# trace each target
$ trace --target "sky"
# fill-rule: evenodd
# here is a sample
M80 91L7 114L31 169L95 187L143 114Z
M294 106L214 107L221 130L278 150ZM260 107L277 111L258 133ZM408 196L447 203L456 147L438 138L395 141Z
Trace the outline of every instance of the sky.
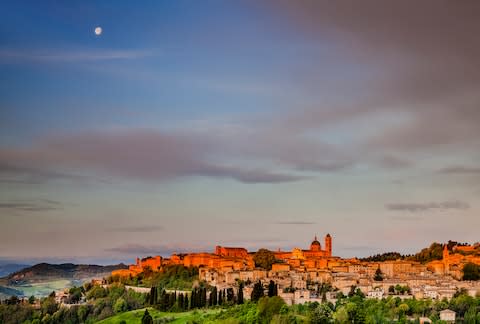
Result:
M177 1L13 1L0 3L0 259L93 262L131 262L138 256L214 250L215 245L278 249L307 248L315 235L322 239L329 232L333 238L333 254L343 257L363 256L390 251L413 253L435 241L454 240L473 243L480 240L480 3L476 1L281 1ZM99 36L94 31L99 25L103 30Z

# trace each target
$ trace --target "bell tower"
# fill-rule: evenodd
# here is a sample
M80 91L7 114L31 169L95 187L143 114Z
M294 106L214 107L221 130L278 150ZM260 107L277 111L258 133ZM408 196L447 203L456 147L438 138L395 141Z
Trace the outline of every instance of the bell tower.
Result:
M328 256L332 256L332 238L330 234L327 234L325 237L325 247L326 255Z
M445 273L448 273L449 271L449 253L447 244L444 244L443 255L443 260L442 260L444 264Z

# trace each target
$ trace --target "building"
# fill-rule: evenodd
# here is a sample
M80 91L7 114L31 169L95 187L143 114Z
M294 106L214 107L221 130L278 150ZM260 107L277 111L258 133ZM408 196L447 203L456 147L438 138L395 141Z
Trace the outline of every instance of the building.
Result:
M455 322L456 314L454 311L447 309L440 311L440 320L448 322Z

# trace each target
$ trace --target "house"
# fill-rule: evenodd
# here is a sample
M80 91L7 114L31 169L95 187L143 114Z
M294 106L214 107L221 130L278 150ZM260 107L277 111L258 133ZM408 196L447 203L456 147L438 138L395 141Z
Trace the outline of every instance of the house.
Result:
M384 292L382 288L376 287L375 289L368 292L367 297L368 298L382 299L384 296Z
M440 311L440 320L450 322L455 322L456 313L454 311L447 309Z

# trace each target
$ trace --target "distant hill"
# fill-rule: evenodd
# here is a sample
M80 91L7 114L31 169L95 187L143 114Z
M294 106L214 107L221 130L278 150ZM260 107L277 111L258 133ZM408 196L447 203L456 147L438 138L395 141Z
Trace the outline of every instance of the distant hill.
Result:
M8 263L6 264L0 264L0 278L8 275L12 273L28 267L31 265L23 264Z
M417 261L422 263L426 263L435 260L441 260L443 256L443 252L444 244L435 242L428 247L423 249L419 252L415 254L411 255L403 255L397 252L390 252L379 254L374 255L360 260L365 261L374 261L372 262L385 261L396 260L400 259L404 260ZM465 246L469 244L465 243L461 243L454 241L448 240L447 247L450 253L452 253L455 246ZM480 250L480 247L477 247L477 250Z
M8 283L32 282L56 279L56 280L61 279L78 280L83 278L100 277L108 275L114 270L129 268L123 264L103 266L97 265L90 265L66 263L62 264L39 263L33 266L24 268L24 269L12 273L1 279L10 282Z
M14 272L0 279L0 299L7 298L12 295L23 296L29 296L34 295L38 297L46 296L54 290L61 290L76 285L80 285L84 282L96 278L100 279L109 276L113 270L128 268L123 264L103 266L97 265L71 264L73 263L57 264L40 263Z

